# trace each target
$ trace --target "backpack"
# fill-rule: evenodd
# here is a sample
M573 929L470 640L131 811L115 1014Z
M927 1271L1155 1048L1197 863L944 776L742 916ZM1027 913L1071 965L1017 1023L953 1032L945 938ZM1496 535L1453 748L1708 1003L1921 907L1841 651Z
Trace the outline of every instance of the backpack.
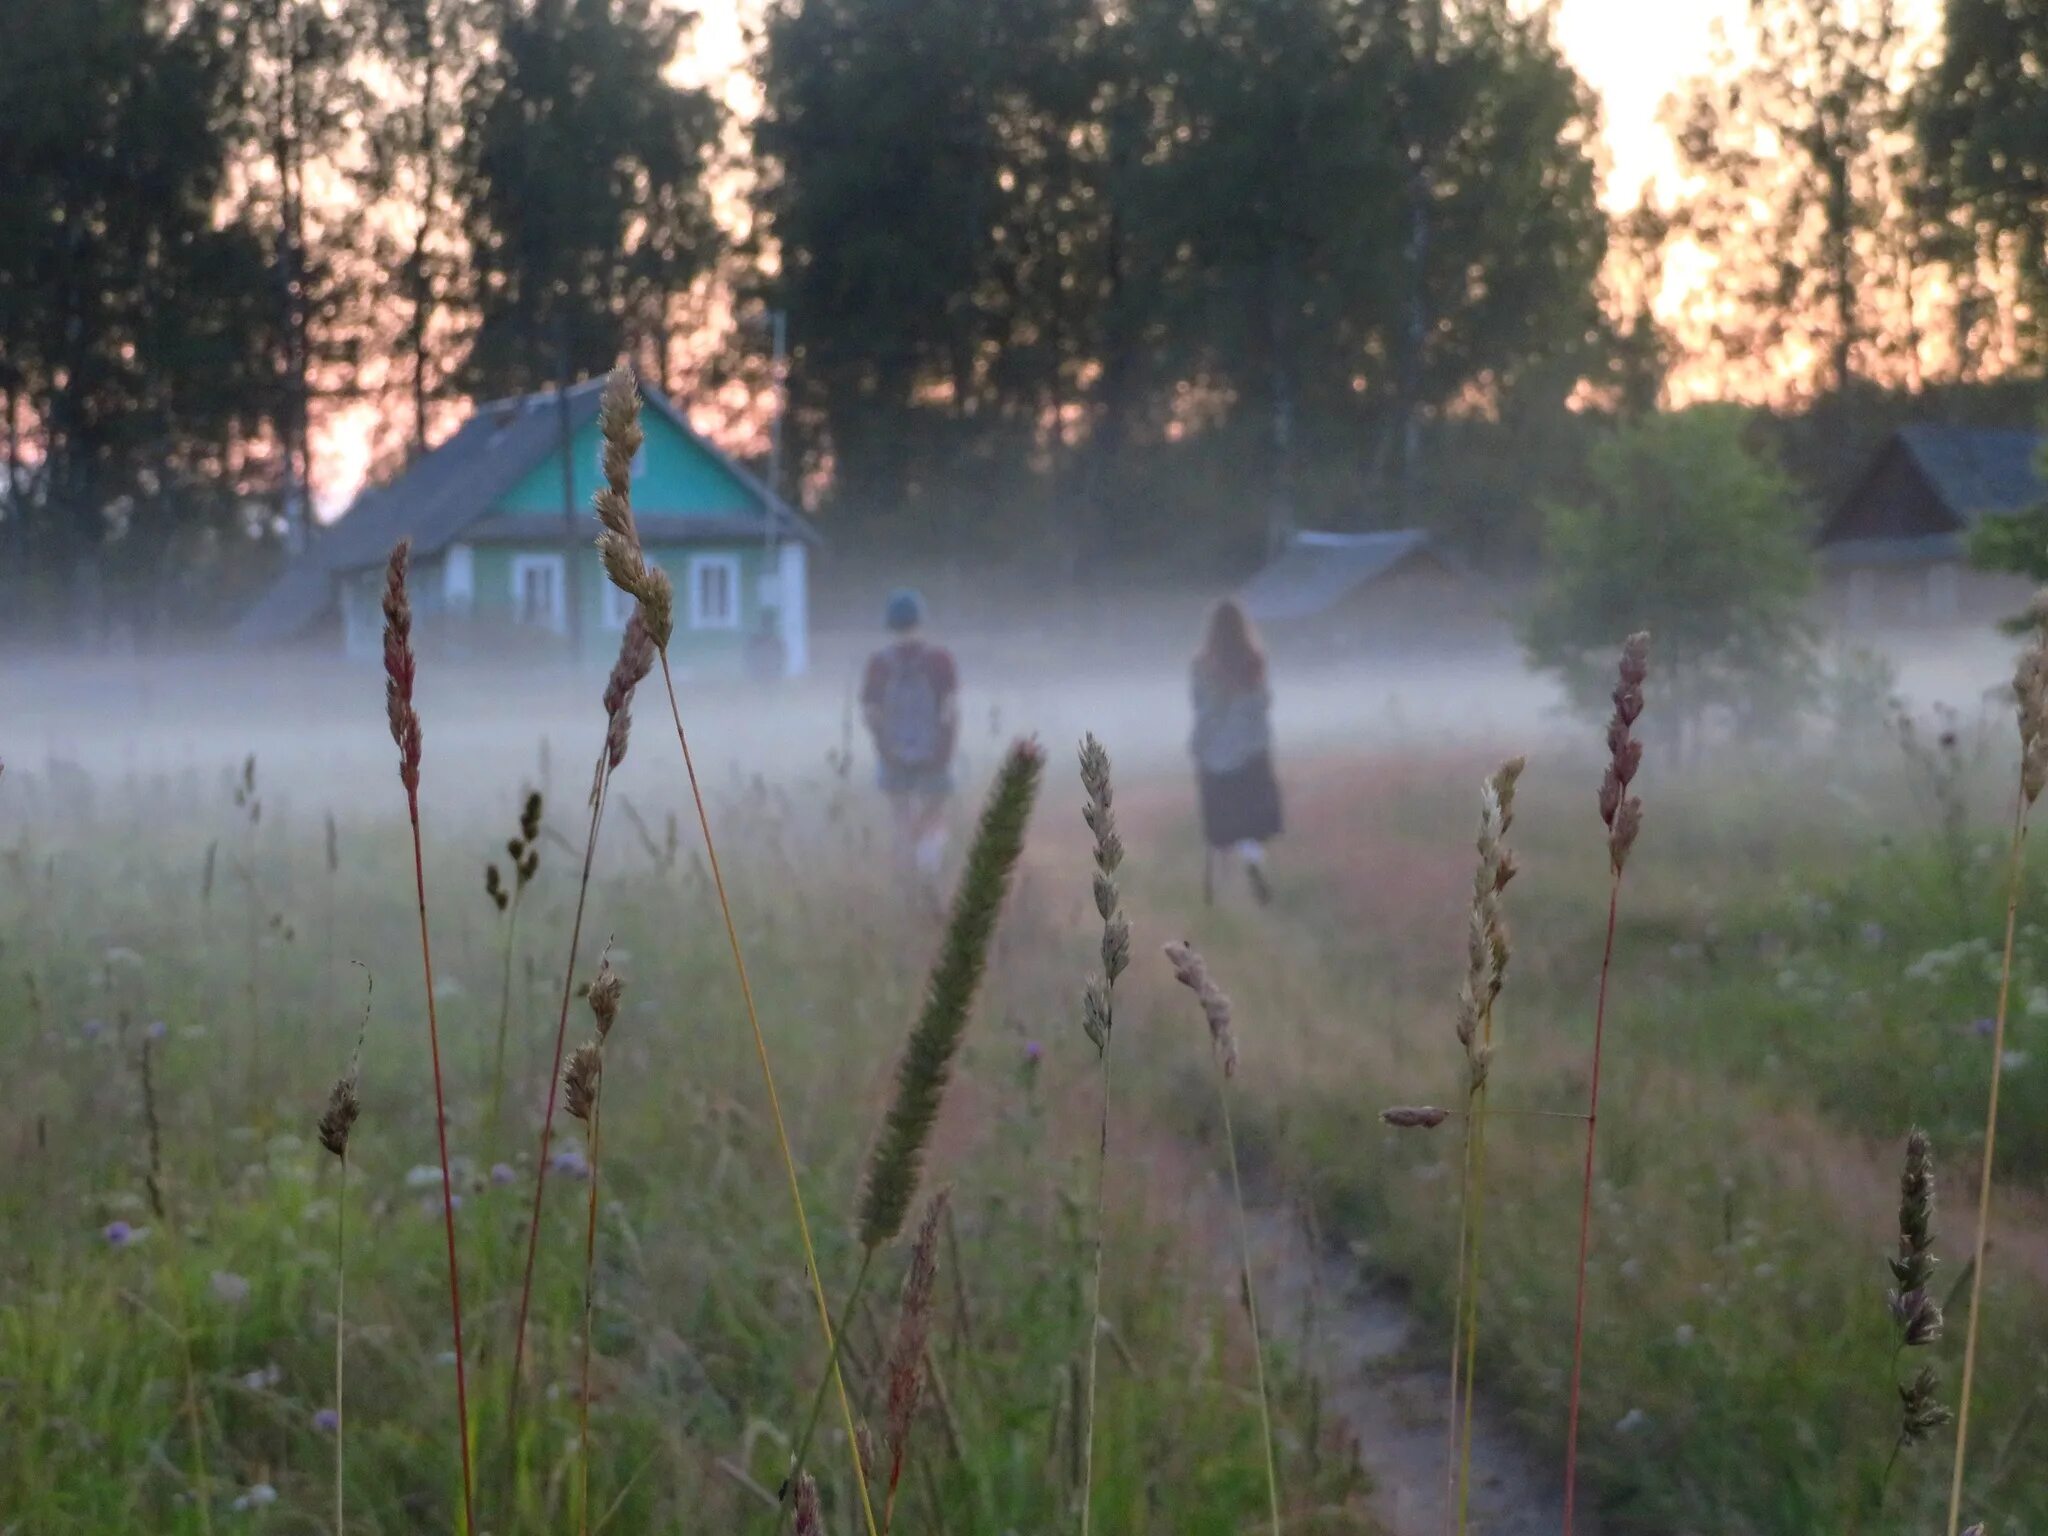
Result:
M941 703L925 653L909 646L890 653L881 696L880 747L890 761L908 766L924 766L934 763L942 751Z

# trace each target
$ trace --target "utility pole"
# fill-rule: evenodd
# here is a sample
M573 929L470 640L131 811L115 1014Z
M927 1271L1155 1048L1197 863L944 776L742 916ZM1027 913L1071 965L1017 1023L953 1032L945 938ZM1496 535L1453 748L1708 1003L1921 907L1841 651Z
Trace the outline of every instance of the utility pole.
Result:
M566 296L563 310L558 314L556 326L557 362L556 404L559 459L561 463L562 509L565 539L564 588L565 620L572 662L582 661L581 552L575 492L568 394L569 380L569 354Z

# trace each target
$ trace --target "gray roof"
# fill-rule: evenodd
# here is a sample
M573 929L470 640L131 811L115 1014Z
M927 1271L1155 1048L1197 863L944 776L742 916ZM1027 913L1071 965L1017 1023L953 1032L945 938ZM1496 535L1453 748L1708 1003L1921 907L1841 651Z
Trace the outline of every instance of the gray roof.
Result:
M490 532L492 505L558 449L562 435L556 392L550 390L481 404L453 436L418 458L389 484L363 492L344 515L317 535L309 552L294 561L234 626L236 639L258 643L291 637L317 618L332 600L334 575L383 563L398 538L410 535L416 556L432 556L478 525ZM659 392L642 385L645 408L663 415L732 473L762 512L708 520L666 516L653 507L637 514L645 540L767 535L772 521L781 535L816 542L812 525L748 471L694 431L678 410ZM594 377L567 389L568 431L572 436L596 416L604 380Z
M1259 623L1283 622L1314 617L1340 603L1363 586L1382 577L1419 554L1444 564L1423 529L1407 529L1368 533L1301 532L1294 534L1280 554L1242 586L1238 595L1248 614Z
M2034 431L1961 427L1922 423L1901 428L1896 437L1946 508L1962 522L1969 523L1984 515L2008 515L2048 501L2048 484L2041 473L2040 458L2048 438Z

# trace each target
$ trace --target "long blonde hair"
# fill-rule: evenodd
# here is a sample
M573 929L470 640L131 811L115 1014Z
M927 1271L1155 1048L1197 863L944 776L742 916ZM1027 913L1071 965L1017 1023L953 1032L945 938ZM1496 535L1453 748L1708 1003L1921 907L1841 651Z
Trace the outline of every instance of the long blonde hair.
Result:
M1252 622L1237 598L1223 598L1212 609L1206 625L1203 643L1194 661L1197 674L1215 685L1236 691L1260 688L1266 683L1266 657Z

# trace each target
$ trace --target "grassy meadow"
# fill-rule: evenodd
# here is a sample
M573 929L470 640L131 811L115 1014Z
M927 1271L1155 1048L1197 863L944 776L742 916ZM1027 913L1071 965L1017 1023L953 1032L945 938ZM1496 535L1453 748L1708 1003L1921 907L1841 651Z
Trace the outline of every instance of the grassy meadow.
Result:
M0 1533L334 1530L336 1269L346 1267L345 1528L362 1534L459 1530L461 1510L440 1192L408 833L398 781L300 786L225 747L205 771L110 773L9 760L0 784L0 1154ZM1930 1352L1954 1401L2000 932L2011 725L2002 713L1927 769L1882 732L1800 756L1723 754L1685 772L1645 766L1646 823L1621 896L1589 1287L1582 1487L1603 1531L1925 1532L1942 1526L1952 1432L1888 1461L1897 1421L1888 1274L1905 1129L1933 1134L1947 1336ZM556 1120L518 1435L507 1433L511 1342L586 813L581 777L538 756L498 794L449 795L428 707L423 826L462 1272L479 1530L764 1533L825 1356L742 1004L667 723L649 697L600 845L575 981L589 982L608 943L625 1001L609 1041L592 1279L588 1517L577 1470L589 1166L583 1125ZM1192 938L1236 1003L1235 1134L1254 1204L1292 1210L1419 1318L1416 1367L1448 1363L1459 1132L1388 1130L1382 1107L1460 1102L1465 1062L1452 1030L1484 751L1442 746L1286 760L1291 832L1276 848L1277 904L1202 903L1190 788L1175 774L1118 781L1133 965L1118 985L1091 1523L1100 1532L1229 1533L1266 1528L1265 1460L1207 1031L1158 950ZM1056 743L918 1198L948 1186L925 1397L892 1521L896 1530L1001 1535L1078 1527L1100 1079L1079 1015L1101 932L1070 746ZM896 878L862 763L840 771L720 776L712 811L828 1291L836 1306L853 1280L860 1178L943 925L938 901ZM1590 729L1586 749L1534 753L1511 836L1523 870L1504 898L1515 947L1498 1010L1478 1327L1477 1390L1546 1467L1562 1457L1589 1033L1607 884ZM2048 1529L2048 1042L2048 879L2031 878L2024 903L1966 1508L1993 1533ZM1307 1360L1272 1326L1265 1345L1285 1529L1398 1535ZM905 1243L887 1248L842 1348L855 1408L881 1434ZM485 893L528 786L545 789L539 869L512 922ZM862 1530L847 1441L830 1405L811 1456L829 1531ZM361 1035L361 1106L343 1180L314 1125ZM502 1104L493 1106L500 1009L509 1021Z

